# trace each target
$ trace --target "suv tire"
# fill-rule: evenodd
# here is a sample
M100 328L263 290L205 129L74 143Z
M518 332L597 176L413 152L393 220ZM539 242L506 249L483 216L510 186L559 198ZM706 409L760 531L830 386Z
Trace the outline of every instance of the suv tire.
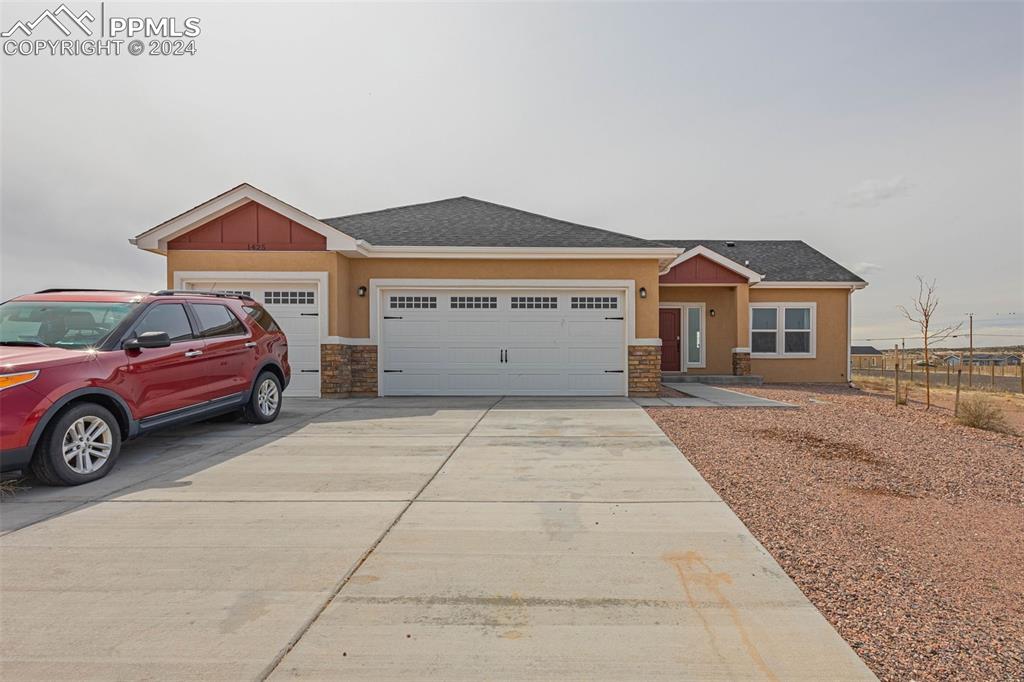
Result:
M253 388L250 398L243 411L246 422L257 424L264 424L274 421L280 412L282 404L282 391L281 384L274 372L264 371L259 374Z
M79 403L58 414L47 426L42 435L31 465L32 471L40 481L48 485L59 486L79 485L104 477L112 469L119 454L121 445L121 431L117 420L109 410L95 403Z

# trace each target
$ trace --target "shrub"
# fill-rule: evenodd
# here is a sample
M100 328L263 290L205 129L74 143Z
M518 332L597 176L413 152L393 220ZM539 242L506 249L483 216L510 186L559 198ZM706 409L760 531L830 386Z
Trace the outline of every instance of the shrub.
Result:
M1007 432L1008 428L1004 415L991 401L981 396L968 396L960 400L957 419L963 425L992 431Z

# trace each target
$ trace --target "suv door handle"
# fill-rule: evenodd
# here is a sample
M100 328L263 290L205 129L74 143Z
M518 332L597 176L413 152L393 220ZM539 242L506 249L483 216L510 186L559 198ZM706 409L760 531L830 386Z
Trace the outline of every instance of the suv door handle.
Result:
M203 354L203 350L191 350L184 353L184 356L190 358L199 356Z
M246 348L252 348L257 346L256 342L251 341L244 344Z

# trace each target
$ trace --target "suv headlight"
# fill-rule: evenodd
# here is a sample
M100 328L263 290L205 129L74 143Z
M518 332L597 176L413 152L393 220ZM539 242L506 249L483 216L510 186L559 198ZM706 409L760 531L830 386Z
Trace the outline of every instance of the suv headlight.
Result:
M0 375L0 391L30 382L38 376L39 370L22 372Z

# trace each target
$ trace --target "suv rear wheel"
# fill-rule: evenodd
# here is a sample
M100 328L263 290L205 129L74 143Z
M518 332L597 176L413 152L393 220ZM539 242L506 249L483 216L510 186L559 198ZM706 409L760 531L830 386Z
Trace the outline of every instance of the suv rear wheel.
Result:
M94 403L79 403L59 414L47 427L42 436L36 453L32 461L32 472L43 482L49 485L77 485L101 478L112 469L120 451L121 435L118 422L108 409Z
M262 424L274 421L279 414L282 404L282 391L280 381L272 372L266 371L260 374L257 379L249 401L244 410L245 419L251 423Z

